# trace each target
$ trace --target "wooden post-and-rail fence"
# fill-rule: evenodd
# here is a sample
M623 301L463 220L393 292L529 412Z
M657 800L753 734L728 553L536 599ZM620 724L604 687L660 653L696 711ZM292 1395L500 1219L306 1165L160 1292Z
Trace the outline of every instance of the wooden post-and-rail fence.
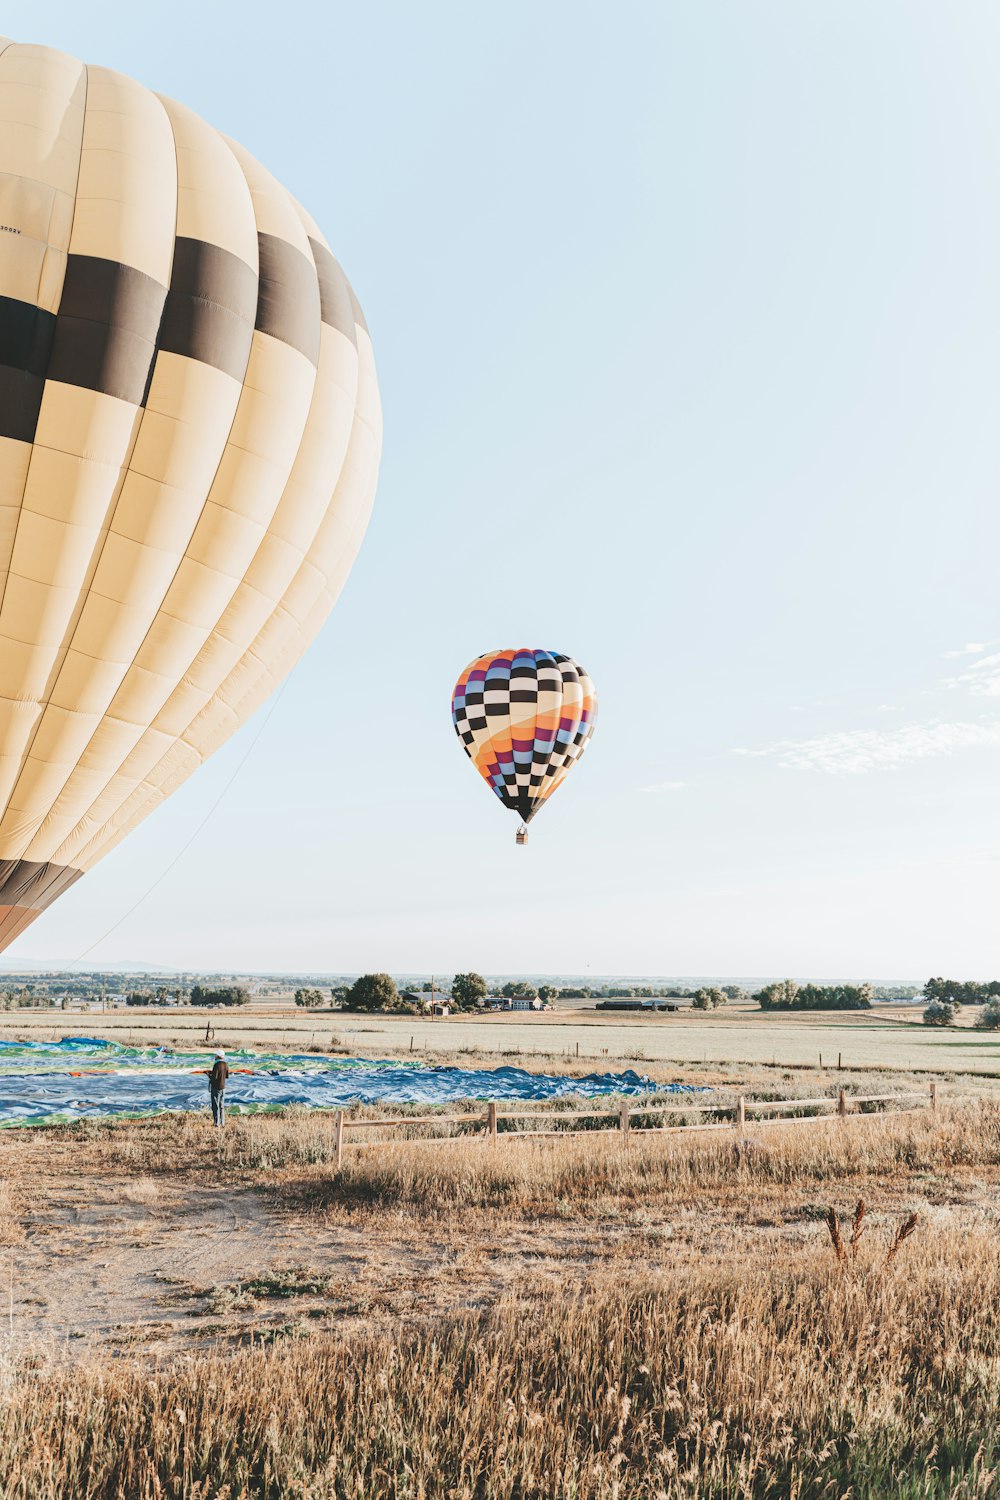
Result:
M700 1104L696 1102L637 1104L624 1100L618 1106L560 1112L512 1108L499 1113L496 1101L488 1102L485 1113L450 1115L401 1116L379 1119L353 1119L343 1110L336 1111L334 1125L334 1164L339 1169L343 1162L346 1131L384 1131L446 1125L479 1126L488 1145L496 1146L501 1137L506 1141L586 1134L602 1134L613 1129L616 1118L619 1136L624 1144L632 1135L735 1130L739 1139L745 1135L748 1121L754 1126L808 1124L824 1119L879 1115L886 1116L937 1109L936 1083L930 1083L929 1091L856 1096L840 1088L836 1097L752 1101L741 1094L731 1103ZM728 1115L729 1119L678 1125L668 1124L669 1115L693 1113ZM471 1131L421 1138L424 1145L468 1139ZM518 1122L527 1120L545 1122L550 1128L502 1128L505 1121ZM606 1125L578 1128L574 1122L604 1120ZM390 1141L350 1141L356 1147L383 1145ZM651 1117L664 1116L664 1124L644 1123ZM809 1110L809 1114L802 1113L783 1118L783 1112ZM864 1110L863 1106L883 1105L881 1110Z

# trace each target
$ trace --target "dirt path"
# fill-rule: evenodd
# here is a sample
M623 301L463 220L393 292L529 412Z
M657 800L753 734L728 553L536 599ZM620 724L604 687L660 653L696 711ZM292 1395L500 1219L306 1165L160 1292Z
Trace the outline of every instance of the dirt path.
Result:
M625 1170L615 1191L607 1157L595 1157L593 1192L539 1189L500 1208L463 1206L461 1194L418 1202L390 1195L361 1201L321 1161L292 1167L259 1165L282 1141L267 1120L234 1137L228 1166L211 1132L185 1119L97 1130L8 1132L0 1142L0 1341L41 1361L81 1361L102 1351L164 1360L211 1346L231 1347L307 1336L311 1332L398 1327L489 1304L508 1290L535 1297L564 1292L606 1266L624 1279L640 1269L745 1255L764 1244L789 1259L824 1236L827 1207L849 1216L862 1193L868 1202L871 1232L885 1237L910 1212L957 1230L997 1226L1000 1167L988 1152L981 1163L906 1169L871 1136L876 1171L865 1171L860 1156L843 1173L787 1180L724 1178L703 1186L682 1176L649 1192L631 1187ZM289 1121L283 1149L304 1145L297 1122ZM479 1158L454 1162L451 1192Z
M529 1224L509 1231L498 1240L468 1239L444 1227L430 1236L403 1219L395 1233L374 1235L369 1227L330 1226L272 1210L261 1193L220 1183L164 1181L162 1177L116 1178L55 1170L35 1180L32 1205L18 1216L24 1239L0 1251L0 1338L7 1323L17 1346L44 1358L80 1359L104 1345L164 1356L219 1340L237 1344L300 1336L312 1329L342 1330L383 1320L428 1319L455 1308L480 1306L525 1279L562 1284L616 1253L631 1231L621 1225L567 1225L541 1232Z

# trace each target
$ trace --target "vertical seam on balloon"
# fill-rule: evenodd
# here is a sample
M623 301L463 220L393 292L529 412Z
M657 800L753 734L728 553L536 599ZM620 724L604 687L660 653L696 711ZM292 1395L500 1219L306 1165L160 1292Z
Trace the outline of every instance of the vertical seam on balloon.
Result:
M203 758L186 737L204 709L194 716L173 744L147 772L141 784L122 801L115 815L120 815L141 791L143 795L113 834L102 843L103 828L96 831L87 842L75 851L74 859L77 864L91 868L122 840L194 772L195 767L185 770L178 780L152 781L177 743L184 743L196 751L200 762ZM300 642L301 628L291 645L293 655L289 661L289 647L269 667L256 653L262 635L277 612L273 612L244 654L223 680L218 691L222 691L250 658L256 658L264 669L285 673L300 659L317 634L334 603L336 595L331 593L323 618L306 640ZM235 703L229 705L237 722L230 734L243 727L246 702L261 691L261 680L264 673L260 673L254 682ZM366 514L360 518L352 533L349 548L355 556L363 540L374 496L373 485L371 499L365 508ZM363 347L368 350L368 377L375 381L375 367L367 333ZM370 423L359 415L356 408L351 443L358 428L366 427L374 433ZM306 557L295 575L309 562ZM255 712L262 702L262 698L250 712ZM287 591L277 608L282 609ZM265 686L264 699L268 695Z
M61 646L58 664L47 686L45 704L23 759L27 759L44 717L44 710L50 706L52 695L56 692L68 654L72 648L90 587L101 565L113 528L123 489L130 472L131 462L145 416L145 406L140 406L139 422L135 423L131 441L123 457L118 479L105 516L106 524L81 580L80 594ZM43 836L47 821L73 775L77 772L94 739L107 717L106 708L74 763L68 771L57 792L52 796L48 811L26 846L26 851L30 849L34 840ZM175 207L173 245L171 251L171 266L175 247L178 204L176 142L169 117L164 108L163 112L174 152L175 172ZM150 370L147 376L147 388L157 356L157 344L154 345L150 360ZM159 104L163 107L156 95L146 90ZM17 781L23 773L23 762ZM16 781L11 796L16 792Z
M238 415L240 402L242 398L242 380L245 380L246 373L249 363L254 338L251 339L247 355L247 364L244 368L241 384L241 389L228 430L220 451L219 458L214 471L212 479L208 486L201 506L189 537L170 582L164 592L164 599L176 579L182 565L187 556L187 549L194 534L204 514L225 455L229 448ZM62 848L65 843L75 835L77 831L86 820L99 800L104 795L111 783L120 773L125 762L132 751L130 750L118 763L98 792L93 797L71 830L60 842L57 848ZM123 684L128 673L134 665L146 642L160 612L159 605L150 625L138 646L132 661L127 667L122 679ZM109 703L101 717L70 775L78 769L80 762L92 743L94 737L108 718ZM177 163L177 144L172 122L168 111L161 97L157 94L153 94L162 109L169 128L174 149L175 163ZM178 169L175 203L175 218L174 245L176 249L177 208L176 204L179 198L179 166ZM151 370L155 365L158 349L154 349L151 365ZM251 200L250 205L253 214L252 197L249 193L249 187L247 183L247 190ZM69 779L69 775L60 790L64 790ZM205 129L213 129L206 124ZM121 689L120 683L116 693ZM253 219L256 225L256 214ZM147 725L146 730L151 726ZM150 381L153 379L151 374Z
M315 391L318 380L319 372L319 363L318 359L315 368L312 393L310 395L309 402L296 449L295 455L292 459L289 470L274 508L271 515L271 521L277 512L285 496L291 477L302 441L308 428L315 398ZM217 696L231 676L233 671L237 670L246 657L252 653L253 646L259 638L260 631L254 639L241 655L237 662L216 685L209 697L208 702L203 706L180 734L174 737L174 745L183 740L184 736L195 720L213 700ZM207 643L215 636L224 617L226 612L230 607L245 579L246 575L244 573L244 577L238 581L230 597L222 611L219 615L215 622L195 656L188 664L178 683L179 687L194 665L197 657L204 648ZM253 206L253 197L252 190L237 156L232 150L227 139L220 132L220 137L232 156L247 183L250 192L251 206ZM264 533L259 542L248 565L248 571L259 554L262 545L268 533L268 527L265 527ZM268 617L268 619L262 629L266 628L267 625L281 607L282 600L279 600L275 608ZM283 186L279 184L294 208L298 211L298 206L291 194ZM310 262L313 264L314 272L316 271L315 262L310 249ZM256 210L254 209L255 226L257 223ZM306 558L304 555L301 565L305 562ZM318 271L317 274L317 291L318 289ZM199 759L201 759L200 752L195 752L199 754ZM299 573L297 568L295 577ZM212 492L210 486L209 494ZM258 228L258 233L262 232ZM269 336L265 334L264 337Z
M63 841L57 847L62 848L66 842L74 837L81 826L86 820L95 804L107 791L109 787L116 777L121 774L122 769L128 757L127 754L119 763L105 783L98 794L94 797L86 810L77 821L73 828ZM243 398L242 388L240 394L234 413L233 421L230 428L230 435L228 437L211 483L207 489L205 498L198 519L192 532L192 536L205 512L214 487L223 458L230 445L231 437L239 412L239 408ZM228 608L240 585L238 582L225 607L220 614L213 625L209 630L194 656L188 664L184 671L181 675L176 686L180 686L184 679L191 670L198 656L205 646L213 637L219 626L227 608ZM258 223L256 209L254 205L252 189L241 162L236 154L232 149L228 140L219 132L215 132L231 156L246 185L250 201L250 205L254 220L255 228L258 227ZM299 439L299 445L309 423L309 415L312 409L312 403L314 398L315 388L315 382L318 377L318 364L314 374L313 394L310 397L309 404L303 424ZM243 379L245 382L246 373L252 353L254 339L259 337L263 338L268 337L268 335L260 333L255 329L252 335L250 345L248 352L247 365L244 369ZM289 468L289 472L282 487L281 492L275 505L272 515L276 512L285 493L295 460L293 459ZM182 732L174 736L171 749L179 743L183 741L184 735L189 730L194 720L193 718ZM221 689L231 674L228 674L216 687L208 701L211 702ZM174 576L175 577L187 555L187 547L179 563ZM147 775L151 774L162 762L164 757L162 755ZM127 796L115 811L120 811L124 807L128 800ZM91 838L85 845L80 847L84 851L93 840ZM283 189L291 202L294 203L291 194L287 193L287 190ZM164 705L162 702L156 713L162 712ZM313 266L315 273L315 263L311 256L310 251L310 262ZM144 734L152 725L147 725L143 732ZM196 751L199 757L200 762L203 758L200 753ZM260 543L254 553L256 558ZM247 652L244 652L240 659L242 661ZM197 712L203 712L207 704ZM164 596L169 592L169 585ZM258 267L258 284L259 282L259 265ZM273 611L271 615L269 619L273 617ZM148 638L148 631L147 635L144 639ZM248 651L252 648L252 643ZM95 833L94 838L98 835ZM239 662L235 665L239 666ZM133 753L129 750L129 754ZM197 713L194 718L197 718ZM168 700L170 695L168 694Z
M84 104L80 135L80 148L77 169L77 178L73 198L73 210L71 215L69 233L67 237L66 248L67 260L72 239L75 217L80 175L82 168L82 158L83 144L86 126L87 101L89 90L89 70L86 64L81 64L84 80ZM23 509L24 496L30 475L31 463L35 450L36 444L32 441L28 464L25 474L25 478L22 490L17 522L11 544L11 563L13 558L21 516ZM8 565L0 592L0 614L4 605L10 573L10 566ZM9 43L3 50L4 52L14 43Z
M97 844L102 830L98 830L75 854L74 858L81 864L89 868L118 842L164 799L162 793L163 783L156 785L152 780L170 752L168 749L145 775L142 785L148 788L134 812L128 816L122 829L115 831L106 848ZM254 656L257 647L262 635L283 605L288 592L287 588L282 599L241 657L223 680L214 696L221 692L239 670L248 658ZM260 687L260 675L254 683L235 704L231 705L233 715L238 721L231 733L242 727L245 720L241 719L245 704ZM184 743L199 756L199 762L203 759L201 755L186 737L204 709L200 709L192 718L181 733L175 739L171 750L179 743ZM363 524L359 523L357 530L360 534L355 549L355 555L360 546L367 523L367 517ZM302 656L315 637L315 631L312 637L304 643L298 651L296 660ZM117 811L121 812L141 788L137 788L122 803ZM354 423L352 427L352 441L356 427L366 425L358 416L356 410ZM293 586L302 567L308 563L308 558L304 558L289 588ZM99 849L92 861L89 852L96 844ZM182 781L193 773L193 769L183 774ZM351 546L354 547L356 533L352 533ZM278 657L278 662L283 661L285 657ZM372 359L372 373L374 373L374 363ZM349 455L351 445L349 440L348 451Z
M581 700L583 679L587 676L581 667L569 658L564 658L562 662L553 660L560 674L562 688L559 715L559 723L554 731L551 754L548 760L546 770L552 770L538 804L539 808L561 783L572 761L572 740L560 745L557 738L563 715L562 708L565 701L565 691L567 682L574 682L581 687ZM563 669L566 662L570 666L572 675L567 674Z
M80 146L77 167L76 183L73 196L73 206L66 243L67 265L69 252L72 241L82 165L82 157L86 128L87 106L89 94L89 67L81 62L84 85L84 98L80 132ZM33 440L21 492L17 521L12 539L10 559L0 589L0 615L5 601L24 505L24 499L31 472L31 466L38 445ZM54 681L51 672L47 678L45 697L37 701L42 711L39 715L38 721L21 755L16 775L10 786L10 791L5 805L0 811L1 822L22 775L44 713ZM57 679L61 662L58 653L52 669ZM65 283L65 266L63 277Z
M583 687L580 675L580 670L574 662L572 676L565 680L580 689L579 704L570 704L570 711L573 716L571 727L567 732L568 737L562 747L551 790L561 783L574 760L574 741L580 725L582 713Z
M536 695L536 711L535 730L532 751L531 773L534 774L536 763L539 769L541 779L531 798L531 810L532 816L544 799L541 795L545 769L551 758L554 737L549 743L547 753L536 756L535 745L538 741L539 691ZM556 668L555 659L549 651L543 649L535 653L536 669L536 683L540 665L546 672ZM551 688L547 688L546 693L551 692Z

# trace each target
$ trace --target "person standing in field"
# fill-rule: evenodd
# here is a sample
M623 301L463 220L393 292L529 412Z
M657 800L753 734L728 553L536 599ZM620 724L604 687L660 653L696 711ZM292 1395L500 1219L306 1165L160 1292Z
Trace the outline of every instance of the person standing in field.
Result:
M227 1064L224 1051L220 1050L215 1053L215 1059L209 1074L210 1095L214 1126L221 1128L225 1123L225 1107L224 1094L226 1082L230 1071Z

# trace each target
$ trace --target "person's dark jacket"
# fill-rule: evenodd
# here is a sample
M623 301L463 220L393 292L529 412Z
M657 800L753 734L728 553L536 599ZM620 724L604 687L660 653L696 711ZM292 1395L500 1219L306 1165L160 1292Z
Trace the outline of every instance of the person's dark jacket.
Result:
M220 1059L215 1061L209 1074L210 1088L212 1092L223 1092L230 1071L226 1062Z

